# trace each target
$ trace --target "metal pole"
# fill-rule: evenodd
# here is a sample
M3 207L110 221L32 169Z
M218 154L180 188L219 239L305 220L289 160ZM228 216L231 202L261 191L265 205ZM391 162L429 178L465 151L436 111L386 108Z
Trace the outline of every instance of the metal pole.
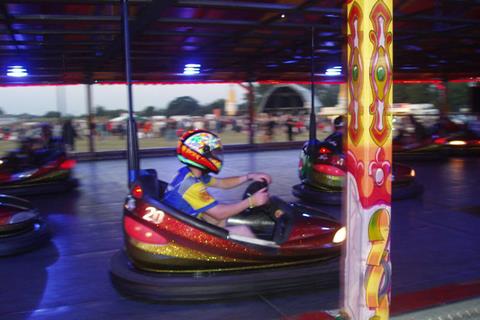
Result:
M87 118L88 128L88 133L89 152L91 153L95 152L94 137L94 125L93 121L92 104L92 98L91 85L90 80L86 87L87 103L87 110L88 114Z
M316 28L312 27L311 34L311 77L310 81L311 93L311 109L310 116L309 139L309 149L308 151L310 155L314 152L316 137L316 123L315 100L315 95L314 72L314 65L315 43L315 29Z
M65 86L63 85L61 85L56 87L56 95L57 105L57 109L60 115L60 117L65 116L66 112L66 97Z
M130 44L129 33L128 4L128 0L122 0L122 15L123 21L124 43L125 61L126 79L128 94L128 112L129 116L127 124L127 146L128 168L128 182L129 188L136 178L140 167L138 155L138 144L137 129L133 112L133 100L131 78Z
M254 136L255 138L254 129L255 114L254 101L254 90L252 81L250 80L248 83L248 102L249 122L249 144L252 145L256 142L255 141Z

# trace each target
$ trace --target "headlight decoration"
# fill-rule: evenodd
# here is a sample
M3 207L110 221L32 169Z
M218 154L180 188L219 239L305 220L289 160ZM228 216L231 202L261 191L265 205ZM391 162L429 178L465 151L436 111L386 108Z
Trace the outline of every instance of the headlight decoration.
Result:
M125 209L132 211L136 209L136 203L135 199L132 196L128 196L127 200L125 204Z
M336 232L333 239L333 243L342 243L346 238L346 227L342 227Z
M11 180L14 181L22 179L25 179L30 177L34 174L35 174L37 170L35 169L31 169L33 170L29 170L18 173L11 176Z
M415 177L416 175L416 173L414 169L411 169L410 174L410 176Z
M448 144L450 145L454 145L458 146L462 145L466 145L466 142L465 141L457 140L451 140L453 141L449 141Z

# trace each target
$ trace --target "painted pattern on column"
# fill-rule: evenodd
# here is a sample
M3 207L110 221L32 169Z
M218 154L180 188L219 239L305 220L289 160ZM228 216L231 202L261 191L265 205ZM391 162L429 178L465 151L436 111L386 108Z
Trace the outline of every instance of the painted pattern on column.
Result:
M390 259L391 183L392 175L391 112L393 68L392 57L393 37L392 0L353 0L348 2L348 24L347 28L349 77L348 106L349 123L347 146L346 213L348 234L346 247L344 310L353 319L370 319L381 320L389 318L391 268ZM360 41L366 37L371 41ZM361 19L366 15L370 19Z
M387 30L392 22L392 16L383 1L378 1L371 12L370 17L374 30L370 31L370 40L374 46L370 62L370 80L373 97L373 101L370 107L370 112L373 116L373 120L370 127L371 134L376 144L382 147L391 132L391 125L387 120L387 116L391 111L391 106L389 102L389 96L392 86L392 64L389 52L393 40L392 33Z
M357 145L359 142L363 132L363 127L361 119L363 112L363 107L361 103L360 97L362 93L363 85L363 77L361 76L363 72L363 63L360 50L363 40L363 36L360 29L363 21L363 15L359 6L355 3L353 3L352 8L349 12L348 18L348 22L351 32L348 36L349 56L348 67L348 83L349 93L351 97L348 107L349 118L350 120L348 127L349 134L351 137L353 143Z

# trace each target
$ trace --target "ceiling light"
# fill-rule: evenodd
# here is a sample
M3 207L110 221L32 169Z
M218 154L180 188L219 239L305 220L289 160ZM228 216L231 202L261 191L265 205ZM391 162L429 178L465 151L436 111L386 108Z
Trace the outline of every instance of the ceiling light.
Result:
M328 68L325 73L326 76L338 76L342 74L342 67L340 66L335 66L331 68Z
M196 64L190 63L191 64L186 64L184 68L183 74L186 75L192 75L199 74L200 72L201 65L200 64Z
M22 66L18 65L14 65L16 66L9 66L7 69L7 76L14 77L24 77L28 76L28 74L27 69Z

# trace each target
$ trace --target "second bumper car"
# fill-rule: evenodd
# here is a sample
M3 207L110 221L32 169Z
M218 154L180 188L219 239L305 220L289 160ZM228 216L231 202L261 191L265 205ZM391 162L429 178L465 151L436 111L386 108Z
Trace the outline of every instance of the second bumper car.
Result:
M293 186L292 194L306 202L333 205L339 205L342 200L342 191L346 173L346 160L344 154L335 152L335 148L333 148L329 142L318 142L314 144L315 152L309 150L312 146L306 143L301 152L299 167L299 176L302 183ZM398 200L420 196L423 192L423 187L415 179L415 171L411 168L402 164L394 163L392 171L392 200Z
M433 160L441 160L446 159L448 154L447 150L444 146L444 142L442 138L437 139L429 138L419 142L415 141L410 143L403 143L399 141L393 141L393 152L394 158L400 161L410 161Z
M446 147L449 154L455 156L476 156L480 155L480 136L475 132L471 130L464 130L464 131L453 134L446 138L443 138L442 141Z

